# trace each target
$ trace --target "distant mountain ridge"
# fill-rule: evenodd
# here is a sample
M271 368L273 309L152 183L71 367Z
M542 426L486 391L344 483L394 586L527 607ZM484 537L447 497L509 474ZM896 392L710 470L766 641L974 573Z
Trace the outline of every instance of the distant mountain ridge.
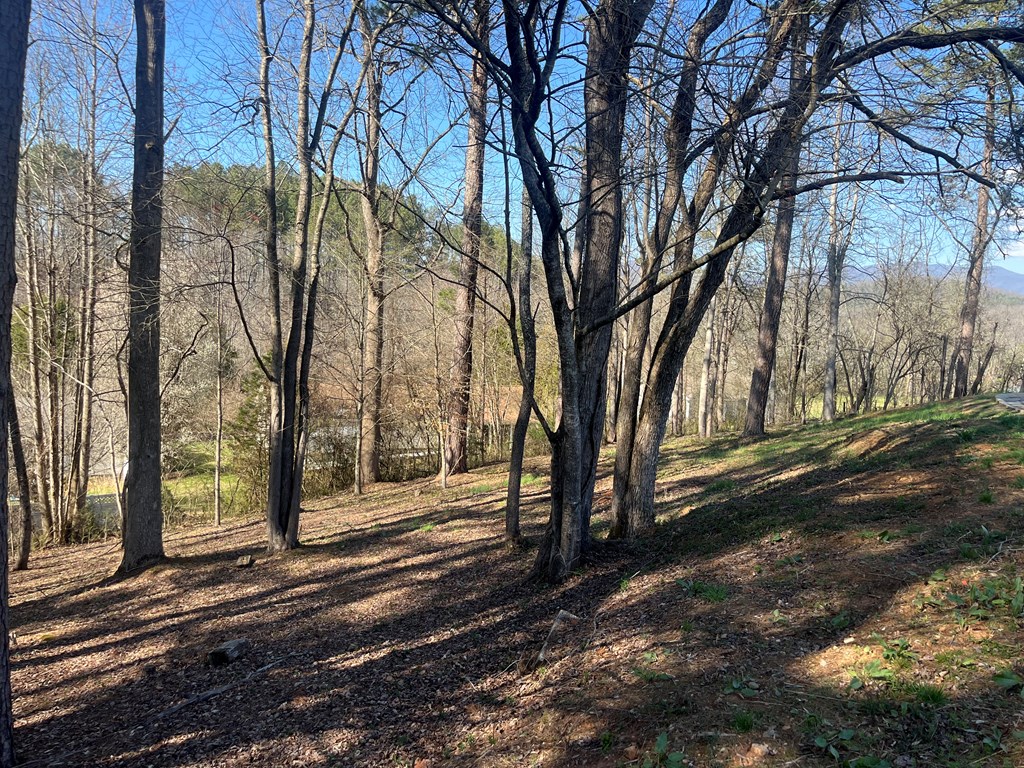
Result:
M985 283L992 290L1024 297L1024 274L1014 272L996 264L986 265L985 274Z

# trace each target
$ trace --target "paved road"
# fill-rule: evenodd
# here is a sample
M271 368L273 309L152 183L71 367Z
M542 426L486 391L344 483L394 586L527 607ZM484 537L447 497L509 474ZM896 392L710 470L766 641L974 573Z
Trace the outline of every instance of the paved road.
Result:
M1019 411L1024 411L1024 393L1004 393L996 396L997 401L1009 408Z

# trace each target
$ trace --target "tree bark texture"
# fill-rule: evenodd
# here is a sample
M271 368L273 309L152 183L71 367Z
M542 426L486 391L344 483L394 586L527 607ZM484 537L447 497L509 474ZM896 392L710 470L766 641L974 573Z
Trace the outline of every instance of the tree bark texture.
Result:
M570 287L577 294L573 309L564 291L559 221L546 222L540 213L545 201L534 199L542 223L542 256L555 322L561 368L562 410L552 455L552 516L535 563L535 573L556 582L574 570L590 543L590 523L597 466L602 439L606 406L607 368L612 329L610 324L593 331L578 332L616 308L623 228L621 162L624 125L628 94L628 77L632 48L653 5L653 0L602 0L588 22L589 33L584 98L586 121L583 196L580 213L583 238L580 270L569 274Z
M382 87L372 44L368 39L364 54L367 58L364 86L366 93L365 111L366 129L363 166L363 184L361 205L366 241L365 268L367 287L362 350L362 365L360 389L360 435L358 457L360 485L380 480L380 446L383 385L385 306L384 234L381 219L379 182L381 139L381 109Z
M725 216L716 238L715 252L719 255L708 262L700 280L691 293L690 273L674 285L670 293L665 321L657 341L639 414L628 481L621 487L623 514L628 517L630 536L652 530L655 522L654 496L658 457L667 425L675 384L698 327L726 274L729 261L735 249L759 228L764 214L763 197L774 192L822 86L829 59L838 53L849 9L837 15L828 39L821 41L816 52L825 65L814 78L802 74L791 79L789 96L776 125L767 137L759 160L749 170L744 185ZM795 31L807 23L805 10L797 13L785 3L776 10L779 14L759 76L746 93L759 94L772 79ZM689 212L706 210L721 173L714 168L725 159L714 153L698 184ZM689 231L696 232L695 219L690 218ZM749 103L747 95L740 98L738 107ZM687 255L692 259L693 240L691 236ZM718 153L728 145L718 146Z
M11 0L0 6L0 768L12 768L15 764L13 707L11 689L8 561L9 557L8 426L13 400L11 381L11 328L15 286L17 279L15 265L15 224L17 209L22 107L30 11L30 3L26 0Z
M774 371L783 304L795 213L795 196L785 196L779 201L776 228L774 233L765 290L764 301L758 335L757 355L755 361L748 398L743 434L747 437L764 435L771 380ZM789 172L783 182L783 190L794 190L799 166L799 152L794 148L790 162Z
M263 129L265 161L263 192L265 211L264 247L268 279L270 340L270 366L267 372L269 389L268 430L268 487L266 512L269 550L276 551L287 546L280 524L282 510L283 442L282 424L283 408L283 341L278 243L276 164L270 69L273 58L268 39L265 0L256 0L257 32L260 55L259 81L261 118Z
M511 546L517 546L521 540L519 508L525 447L534 399L536 368L536 335L532 306L533 211L528 194L524 188L522 203L521 265L518 283L518 314L522 338L522 392L519 409L512 433L509 478L506 500L505 529L505 542Z
M486 50L476 50L473 56L468 100L468 130L466 154L462 242L458 285L456 291L452 369L449 391L446 468L449 475L468 472L468 424L473 361L473 331L477 286L477 276L481 247L484 166L487 126L487 93L488 87ZM486 42L489 26L489 4L484 0L474 2L475 33L479 39Z
M163 0L135 0L137 38L135 126L129 273L128 398L128 467L121 570L127 573L163 557L160 460L161 456L160 393L160 273L164 148L163 91L164 81L165 13Z

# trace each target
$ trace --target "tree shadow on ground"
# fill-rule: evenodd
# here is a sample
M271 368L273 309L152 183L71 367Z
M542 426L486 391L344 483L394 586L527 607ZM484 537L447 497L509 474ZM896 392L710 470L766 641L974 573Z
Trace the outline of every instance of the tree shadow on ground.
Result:
M19 638L13 661L21 761L36 765L156 766L407 765L428 756L438 765L617 765L648 753L660 731L701 765L737 765L754 743L769 745L757 764L836 764L828 746L844 759L887 757L988 759L984 738L1014 729L1012 700L966 667L949 672L942 703L921 701L916 688L933 667L923 635L954 624L961 609L941 604L920 628L898 608L937 571L952 572L990 558L993 570L1021 539L1018 497L985 510L984 520L965 520L964 507L977 512L965 452L1017 436L1024 421L1003 419L981 404L946 420L852 424L849 428L894 430L866 451L852 445L845 427L808 429L756 444L669 445L658 493L662 521L656 536L633 547L598 547L595 562L557 588L523 581L529 558L506 550L501 540L501 491L470 479L448 493L387 487L361 501L348 496L303 515L304 548L244 570L231 566L238 554L259 552L261 527L242 525L211 542L199 533L171 539L172 560L131 581L91 588L88 574L106 567L102 558L75 560L74 586L62 591L52 586L79 552L46 561L15 589L46 583L49 594L17 600L12 612ZM850 674L882 653L869 635L884 624L914 639L915 664L849 691ZM539 669L521 676L520 663L538 650L560 608L584 619ZM234 637L248 637L253 648L243 660L222 668L205 667L202 659L211 646ZM1001 614L973 624L992 643L1019 649L1019 625ZM544 492L537 488L523 516L527 534L538 536L545 518ZM236 687L164 716L192 696L230 684ZM968 715L983 711L992 728L983 735ZM976 655L975 666L997 664L996 654Z

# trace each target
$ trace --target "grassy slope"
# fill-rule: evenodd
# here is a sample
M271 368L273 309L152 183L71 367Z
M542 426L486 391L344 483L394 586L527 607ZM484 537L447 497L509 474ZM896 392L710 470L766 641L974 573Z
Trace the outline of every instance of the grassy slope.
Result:
M798 428L750 445L727 435L708 443L685 438L666 445L658 487L660 529L637 547L600 546L588 567L556 589L517 582L532 554L508 553L500 543L504 474L486 467L443 492L428 482L381 486L366 497L325 500L304 518L305 550L240 573L229 565L239 553L260 551L260 524L176 533L167 546L174 560L140 579L105 585L100 577L116 563L116 552L102 545L40 556L32 572L14 575L15 688L21 743L41 756L65 751L71 733L97 766L502 766L880 766L1024 766L1024 702L1020 693L1023 590L1017 580L1024 558L1024 419L982 398ZM278 664L232 700L197 705L155 726L143 716L271 662ZM208 645L241 633L254 640L253 658L222 671L207 670L194 662ZM524 525L535 540L545 513L544 479L535 473L525 490ZM554 635L546 661L525 672L562 607L582 617ZM608 508L607 470L598 486L598 509Z
M658 556L601 608L604 613L632 616L639 640L625 645L633 659L597 671L589 696L608 703L617 685L626 685L631 707L609 706L590 742L600 744L611 765L660 760L654 733L667 734L667 750L680 749L696 765L899 765L1024 765L1024 707L1020 691L1024 591L1019 580L1024 522L1024 416L1008 413L985 398L964 404L937 404L798 429L746 446L729 436L707 445L684 439L666 446L658 493L663 526L655 540ZM622 634L630 618L617 620Z

